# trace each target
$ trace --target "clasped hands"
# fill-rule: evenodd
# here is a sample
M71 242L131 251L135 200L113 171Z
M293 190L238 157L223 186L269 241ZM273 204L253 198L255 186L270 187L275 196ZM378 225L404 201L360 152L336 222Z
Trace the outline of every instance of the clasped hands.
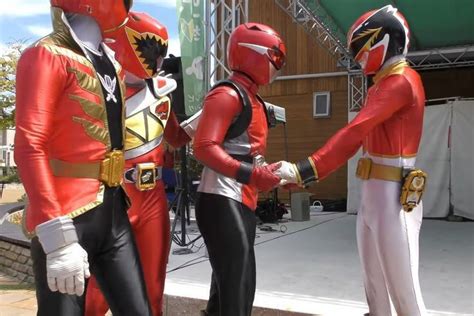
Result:
M262 166L256 167L253 170L251 179L251 183L255 185L259 190L264 191L269 191L277 186L281 186L286 189L290 189L296 187L302 187L301 181L299 181L298 172L296 168L295 164L285 161L278 162Z

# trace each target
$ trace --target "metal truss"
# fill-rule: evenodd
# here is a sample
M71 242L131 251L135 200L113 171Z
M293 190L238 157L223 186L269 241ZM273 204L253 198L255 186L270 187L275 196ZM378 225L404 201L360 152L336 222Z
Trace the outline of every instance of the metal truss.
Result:
M474 44L469 46L435 49L423 51L416 51L408 53L407 59L413 68L420 70L442 69L449 68L474 66Z
M325 49L338 60L338 65L344 65L348 71L348 107L349 111L358 111L362 107L367 88L367 81L357 64L347 50L343 41L345 37L332 18L320 4L319 1L289 0L274 0L295 22L301 25L306 32L315 39L318 44Z
M359 111L362 107L366 96L367 88L367 77L363 75L361 71L348 72L348 108L349 112L355 112Z
M337 25L332 18L320 4L319 1L293 0L275 0L275 3L280 7L296 22L301 25L306 32L315 39L317 43L327 50L332 55L338 59L344 65L346 65L350 68L357 67L357 64L355 63L347 50L343 41L345 37Z
M236 26L240 24L248 21L248 0L214 0L206 2L206 46L207 58L206 81L206 88L209 89L215 81L222 79L230 72L226 64L226 49L229 36Z
M339 65L344 65L348 71L348 105L349 111L358 111L362 107L367 88L367 79L362 73L359 67L350 55L344 43L344 36L337 24L321 5L320 1L296 0L275 0L275 3L279 6L297 23L324 48L337 59ZM467 46L410 52L406 58L414 69L421 70L442 69L460 67L474 67L474 45Z

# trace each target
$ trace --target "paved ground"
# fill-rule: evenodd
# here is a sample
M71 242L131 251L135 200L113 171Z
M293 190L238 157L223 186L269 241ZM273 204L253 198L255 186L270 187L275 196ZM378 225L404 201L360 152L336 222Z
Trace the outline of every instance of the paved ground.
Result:
M18 282L11 278L0 272L0 316L31 316L36 314L36 304L35 291L30 287L24 285L18 284Z
M266 232L259 230L256 245L258 272L256 306L278 308L288 311L329 315L362 315L367 311L360 272L360 267L355 239L355 216L341 213L313 215L310 222L285 222L287 230L284 234L280 231ZM474 315L474 222L453 223L440 220L425 219L423 225L420 238L421 247L420 256L420 276L424 299L431 315ZM202 300L207 298L210 275L210 267L203 248L198 249L203 241L199 240L193 249L194 253L187 255L170 255L165 293L171 296L182 296L201 299L191 310L196 313L203 304ZM35 315L35 305L34 292L16 283L0 274L0 316ZM170 310L166 315L176 315L170 311L175 309L171 298L165 300ZM193 225L190 229L191 237L198 233ZM177 315L198 315L195 313L182 313ZM264 313L261 315L278 315L273 313Z

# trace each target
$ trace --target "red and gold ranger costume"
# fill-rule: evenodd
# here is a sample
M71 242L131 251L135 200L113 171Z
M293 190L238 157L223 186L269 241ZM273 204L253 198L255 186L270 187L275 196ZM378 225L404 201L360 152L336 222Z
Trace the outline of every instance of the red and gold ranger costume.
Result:
M113 58L110 50L102 44L102 38L124 25L132 1L92 0L64 1L52 0L53 32L26 49L19 60L17 71L15 159L29 199L25 217L25 228L32 238L31 247L39 315L83 315L85 278L89 277L89 268L105 292L114 315L151 315L138 256L126 212L126 197L121 187L123 164L123 71Z
M268 128L265 105L257 95L259 86L269 84L276 76L284 64L286 50L283 42L278 34L267 26L255 23L247 23L239 26L233 31L229 39L228 50L228 64L233 71L228 80L217 85L205 97L203 109L194 139L194 153L196 158L204 164L196 207L196 218L209 253L210 262L213 270L210 295L205 315L246 316L251 314L255 290L255 280L256 276L254 246L256 223L254 212L259 190L268 191L279 183L280 179L271 172L278 166L265 164L263 159L266 149L266 141ZM247 118L243 131L236 132L235 124L243 122L242 117Z
M401 203L402 185L406 171L413 170L422 132L425 96L423 86L419 74L409 67L405 59L408 43L408 26L404 17L391 6L387 6L382 9L366 13L355 22L348 34L348 45L366 75L375 74L364 105L359 113L347 126L340 130L322 147L305 160L299 162L288 169L291 176L287 176L282 172L281 177L293 182L305 183L324 178L344 164L363 146L364 156L359 162L357 176L362 179L362 199L357 221L357 237L359 252L363 269L365 289L371 316L391 316L390 298L398 315L427 315L421 293L418 275L419 232L423 214L421 203L405 209ZM418 185L423 187L424 178L420 178ZM283 164L283 169L289 165Z
M128 214L138 249L144 274L148 297L154 316L162 315L162 300L170 242L170 222L164 186L161 176L164 159L164 140L176 148L186 144L190 139L180 126L171 108L170 93L176 89L176 81L157 75L167 51L168 43L168 35L165 27L145 13L130 12L127 24L120 31L111 47L116 53L116 57L126 72L125 144L124 148L125 162L124 176L125 188L131 202ZM108 309L107 302L93 277L88 284L86 302L86 316L104 316Z

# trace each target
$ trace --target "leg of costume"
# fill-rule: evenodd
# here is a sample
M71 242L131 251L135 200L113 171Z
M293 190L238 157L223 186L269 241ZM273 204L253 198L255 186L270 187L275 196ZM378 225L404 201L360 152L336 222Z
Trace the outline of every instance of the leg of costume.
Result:
M79 316L83 315L84 296L66 295L59 292L52 292L48 286L46 274L46 256L41 245L38 240L38 238L33 238L31 242L31 256L33 260L33 268L35 279L36 296L37 300L38 308L37 316L54 316L58 315Z
M358 230L361 256L371 253L362 259L366 276L366 290L371 314L378 315L390 315L387 311L390 307L384 296L373 292L384 290L381 285L384 281L398 315L408 315L412 316L426 315L426 310L421 294L418 275L419 244L418 240L422 217L422 204L409 213L404 211L399 203L400 183L372 179L363 182L363 204L360 216L366 227ZM380 274L379 263L383 275ZM373 251L365 250L372 247Z
M151 315L149 308L140 264L136 250L135 244L126 212L125 200L122 189L107 188L105 193L104 203L79 217L75 218L74 222L81 246L88 252L91 272L95 275L97 282L108 301L113 314L126 316L131 315ZM34 261L35 279L37 285L38 315L82 315L84 296L80 297L64 295L57 292L51 292L47 286L44 253L39 243L34 239L32 243L32 256Z
M366 296L371 315L375 316L380 315L391 316L391 309L389 296L380 260L378 256L377 245L375 239L376 237L373 231L365 222L365 211L363 206L361 206L358 213L357 222L357 242L363 275Z
M109 308L107 302L100 289L94 276L90 277L87 287L85 305L85 316L104 316L107 312Z
M126 190L132 202L132 205L128 213L138 250L145 280L148 298L154 315L162 315L162 301L168 256L169 251L170 229L169 216L167 210L166 198L161 180L154 189L149 191L138 191L133 184L126 184ZM91 279L87 288L86 311L86 316L104 316L108 309L108 305L95 280Z
M154 315L162 315L162 303L166 273L166 267L168 260L170 241L170 223L166 197L163 184L160 180L155 189L148 191L140 192L135 189L131 183L126 186L128 191L133 202L136 195L140 195L143 201L135 206L133 204L129 214L135 236L144 273L148 296Z
M255 266L254 245L256 225L256 219L254 213L244 205L236 201L219 195L200 193L196 207L196 213L198 224L206 244L213 272L213 278L207 311L208 315L234 316L250 316L251 312L255 290Z

